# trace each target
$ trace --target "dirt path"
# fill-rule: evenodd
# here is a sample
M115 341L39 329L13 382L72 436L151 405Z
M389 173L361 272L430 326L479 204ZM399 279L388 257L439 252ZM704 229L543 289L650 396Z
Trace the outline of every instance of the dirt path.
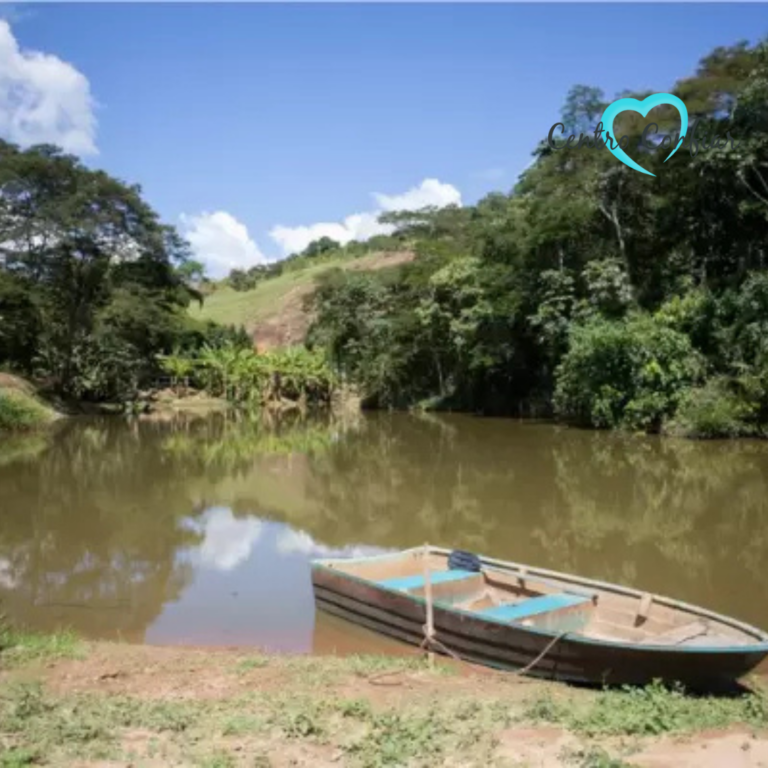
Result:
M368 657L273 657L240 650L215 650L88 643L61 658L2 656L5 668L0 675L0 767L40 764L90 766L320 766L515 766L605 768L623 766L721 768L768 767L768 706L761 695L743 701L693 700L657 691L647 695L585 691L443 662L431 672L421 659ZM654 730L671 732L657 736L643 735Z

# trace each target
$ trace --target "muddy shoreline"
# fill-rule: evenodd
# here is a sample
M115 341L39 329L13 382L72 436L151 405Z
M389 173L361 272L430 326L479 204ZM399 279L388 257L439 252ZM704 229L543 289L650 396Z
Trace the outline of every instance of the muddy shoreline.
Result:
M656 690L637 693L592 691L533 680L446 661L431 671L421 657L339 656L264 656L251 649L150 646L54 639L5 643L0 674L0 749L5 765L152 766L473 766L625 766L715 768L723 765L756 766L768 764L768 710L761 692L744 700L694 699Z

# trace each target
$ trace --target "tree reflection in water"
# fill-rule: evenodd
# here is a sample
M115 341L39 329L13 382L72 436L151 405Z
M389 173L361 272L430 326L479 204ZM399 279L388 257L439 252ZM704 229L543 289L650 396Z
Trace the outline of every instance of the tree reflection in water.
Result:
M567 430L547 425L457 416L428 418L380 413L344 421L220 415L166 421L74 420L61 424L51 436L3 442L0 452L0 591L6 611L40 628L69 624L90 635L140 640L170 603L185 600L194 574L216 568L244 579L257 550L263 558L268 545L278 581L282 562L303 562L296 601L286 600L281 610L288 612L306 603L309 558L335 552L367 552L366 546L391 549L431 542L627 583L702 604L766 626L761 565L768 551L763 521L768 513L768 444L754 442L702 443ZM264 538L265 525L280 525Z

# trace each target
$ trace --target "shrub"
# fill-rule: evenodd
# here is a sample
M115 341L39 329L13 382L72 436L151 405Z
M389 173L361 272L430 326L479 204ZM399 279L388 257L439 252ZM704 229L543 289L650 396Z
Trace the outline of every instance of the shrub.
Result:
M690 387L682 393L677 411L674 418L665 429L671 434L702 439L725 437L731 438L752 434L753 428L748 422L754 411L754 407L729 388L727 380L719 377L706 382L702 387Z
M658 322L648 315L635 315L625 320L613 321L597 318L574 327L570 335L568 349L556 371L555 410L562 418L598 428L624 427L653 431L660 429L663 420L674 412L682 391L698 381L702 369L700 357L694 350L687 336Z
M52 412L26 393L16 390L0 389L0 430L25 430L44 425L52 419Z

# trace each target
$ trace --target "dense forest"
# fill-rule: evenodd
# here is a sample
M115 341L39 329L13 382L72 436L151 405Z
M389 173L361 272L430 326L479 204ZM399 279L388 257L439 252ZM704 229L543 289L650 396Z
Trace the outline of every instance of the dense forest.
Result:
M686 104L690 122L685 144L665 163L672 140L639 142L649 122L658 125L645 135L672 136L681 129L679 113L670 107L656 107L646 119L627 111L616 118L615 137L629 136L628 153L655 176L640 173L619 162L594 136L601 114L611 101L599 89L578 85L568 94L551 147L545 125L532 163L509 194L492 193L474 205L382 216L418 254L413 262L385 272L369 273L335 270L325 276L315 296L316 319L307 343L330 351L335 367L376 406L451 408L494 414L555 415L563 420L592 427L675 432L696 436L763 434L768 420L768 47L743 43L713 51L701 61L694 75L678 82L672 92ZM641 100L650 93L623 93ZM580 139L566 146L569 134Z
M690 126L682 148L666 163L681 117L673 107L657 107L645 118L631 111L620 114L614 131L631 156L654 175L641 174L616 159L595 129L612 99L593 86L575 86L567 96L558 126L545 125L529 166L509 193L491 193L475 205L383 214L392 234L342 246L326 237L279 263L233 272L225 282L240 291L287 271L382 250L409 250L417 254L411 262L379 271L328 269L311 300L314 319L305 349L258 356L246 331L193 319L186 309L218 286L206 281L185 240L149 207L138 186L130 186L48 145L25 149L0 141L0 369L19 373L72 400L128 401L162 373L255 405L276 394L328 402L337 377L356 388L371 407L458 409L488 414L552 416L584 426L708 436L766 435L768 426L768 46L743 43L713 51L671 91L687 105ZM649 93L623 93L642 100Z
M42 145L25 149L0 140L0 370L32 379L39 391L65 407L86 402L116 404L132 411L147 406L146 391L167 380L181 395L191 386L246 406L297 403L328 405L333 389L333 376L323 353L298 348L257 355L246 329L194 319L187 310L192 302L200 302L218 286L205 278L203 265L192 258L190 246L174 227L164 224L143 198L140 189L87 166L54 146ZM43 407L24 384L5 388L0 374L0 429L32 427L50 420ZM299 268L311 258L321 258L327 244L321 242L304 254L299 254L283 263L249 272L249 280L279 275L285 269ZM348 257L367 252L374 244L350 246Z
M189 246L172 227L163 224L141 196L141 189L118 181L103 172L88 169L76 159L49 145L25 149L0 141L0 368L35 378L49 391L70 400L127 401L162 370L157 356L179 349L219 348L227 344L251 345L244 331L193 320L186 311L190 302L203 299L194 287L202 267L190 257Z

